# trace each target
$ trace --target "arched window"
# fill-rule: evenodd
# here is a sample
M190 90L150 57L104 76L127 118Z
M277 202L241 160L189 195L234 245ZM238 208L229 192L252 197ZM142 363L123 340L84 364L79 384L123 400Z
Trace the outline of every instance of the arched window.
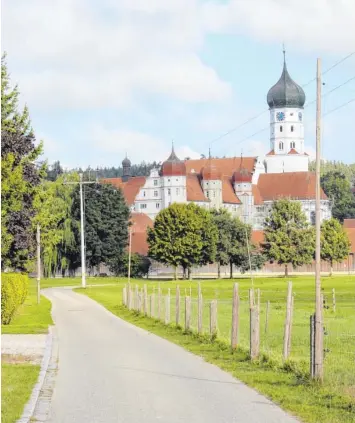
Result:
M283 128L281 124L280 127L280 132L283 132Z
M280 142L279 143L279 150L283 150L284 145L282 141Z
M291 132L294 132L294 127L295 126L291 125Z
M293 140L290 144L290 148L293 149L295 148L295 143Z

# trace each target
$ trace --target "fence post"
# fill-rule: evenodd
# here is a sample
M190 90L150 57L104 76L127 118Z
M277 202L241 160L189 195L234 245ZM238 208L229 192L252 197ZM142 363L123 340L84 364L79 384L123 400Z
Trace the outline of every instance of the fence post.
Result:
M128 283L127 290L127 302L128 308L130 311L131 307L131 290L130 283Z
M232 315L232 321L231 342L231 348L234 349L237 347L238 341L238 336L239 314L239 287L238 282L234 284L233 292L233 296Z
M167 296L165 298L166 303L165 304L165 323L167 326L170 322L170 289L169 287Z
M310 315L310 372L311 378L314 378L315 374L315 314Z
M138 293L139 293L138 289L138 285L136 283L135 288L135 300L134 307L137 312L139 311L139 302Z
M203 300L202 295L200 281L198 284L198 334L202 335L203 327L202 315L203 305Z
M127 305L126 302L127 302L126 295L126 286L124 286L122 292L122 303L125 307Z
M258 312L260 315L260 309L261 293L259 287L257 290L257 300Z
M292 314L291 308L292 306L292 283L290 280L288 283L287 299L286 308L286 314L284 330L284 335L283 356L283 360L287 360L289 356L290 333L290 329Z
M144 293L143 305L144 311L144 315L147 316L148 314L148 301L147 286L148 285L144 284L144 289L143 287Z
M257 306L253 305L250 309L250 356L251 360L253 360L257 359L259 355L260 345L260 330L259 315Z
M333 313L337 312L336 311L336 301L335 290L333 287L332 292L332 299L333 309Z
M254 289L249 289L249 306L251 309L254 305Z
M211 337L216 336L217 334L217 300L212 300L210 304L210 333Z
M176 291L175 308L175 316L176 326L179 326L180 318L180 289L178 285L177 284Z
M267 302L266 309L265 326L265 335L267 332L268 328L268 324L270 308L270 301L268 300Z
M143 314L144 314L144 292L143 288L141 288L140 293L140 313Z
M153 287L153 292L151 298L152 303L150 304L152 304L151 309L151 317L153 318L157 317L155 315L155 290Z
M291 304L290 322L289 326L289 330L288 347L288 353L290 356L291 352L291 347L292 333L293 319L294 301L294 295L292 295Z
M191 298L187 296L185 298L185 330L188 331L190 330L191 316Z
M161 317L161 291L160 282L158 285L158 318L160 321Z
M150 294L149 297L149 307L148 316L151 317L152 315L152 294Z

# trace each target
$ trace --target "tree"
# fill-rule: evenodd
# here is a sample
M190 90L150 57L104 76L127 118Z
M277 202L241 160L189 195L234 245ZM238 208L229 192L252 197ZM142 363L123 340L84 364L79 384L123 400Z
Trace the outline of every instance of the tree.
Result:
M333 202L332 214L334 218L338 219L342 222L346 218L355 218L355 196L351 190L351 184L344 174L338 171L330 171L321 177L321 185L325 193Z
M55 161L53 164L48 166L47 174L46 175L46 179L50 181L55 181L58 177L64 173L64 171L60 163L60 161Z
M196 265L202 265L214 262L216 254L217 229L213 223L211 214L207 211L193 203L187 204L179 204L175 203L170 206L159 213L155 219L153 228L148 229L149 256L158 261L175 267L175 279L177 276L176 270L178 266L182 266L185 274L186 270L190 273L192 267Z
M314 255L315 245L314 229L309 224L299 202L293 201L286 199L273 202L270 215L265 219L265 241L262 245L263 251L268 260L272 261L276 261L281 265L285 265L285 276L288 276L288 265L291 264L295 267L305 264L311 263Z
M116 266L118 260L122 259L128 240L128 228L129 210L126 204L121 190L116 190L111 184L94 184L92 185L84 185L85 223L85 234L86 260L89 268L93 269L103 263L112 266ZM77 186L74 192L74 198L72 208L72 214L74 221L80 221L80 204L79 187ZM80 245L80 232L76 223L73 227L77 245Z
M1 226L2 234L2 268L10 268L20 270L28 270L33 264L35 242L32 221L36 214L35 199L38 194L40 182L44 175L44 168L36 166L36 161L42 152L42 144L36 145L35 137L31 128L27 106L22 111L18 111L18 102L19 92L17 86L11 87L4 54L1 63L1 73L2 77L1 90L1 125L2 193L1 192L2 206L1 216L2 220Z
M39 211L34 220L34 225L39 224L41 229L41 253L44 277L48 277L54 275L59 271L64 275L66 270L68 270L79 265L78 258L80 252L75 240L73 229L74 224L79 229L79 222L73 222L71 214L72 209L74 185L65 185L63 176L59 176L54 182L46 181L42 183L41 190L37 199L37 208ZM78 180L77 175L69 175L68 179L73 181Z
M350 242L346 233L343 227L338 220L333 218L323 222L321 228L321 259L330 263L330 276L332 275L334 262L340 262L347 258L350 250Z
M150 265L151 267L151 262L148 257L146 257L137 253L133 253L131 256L131 271L130 273L131 277L141 277L145 276L149 273ZM127 252L125 252L122 258L112 263L111 269L115 275L120 276L128 276L128 270L129 258Z

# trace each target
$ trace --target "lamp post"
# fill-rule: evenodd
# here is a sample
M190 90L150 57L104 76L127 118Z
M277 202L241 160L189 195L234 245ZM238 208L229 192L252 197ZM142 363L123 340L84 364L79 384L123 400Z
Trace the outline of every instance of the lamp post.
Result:
M80 190L80 210L81 232L81 262L82 284L82 288L86 288L86 270L85 249L85 245L84 222L84 212L83 189L83 184L93 184L98 183L98 180L94 181L83 181L83 175L82 171L79 175L79 182L64 182L64 184L69 185L74 185L79 184Z

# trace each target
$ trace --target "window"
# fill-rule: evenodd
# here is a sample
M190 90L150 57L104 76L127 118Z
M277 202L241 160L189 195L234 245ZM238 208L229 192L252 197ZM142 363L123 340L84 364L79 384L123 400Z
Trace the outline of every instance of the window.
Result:
M283 132L283 128L281 124L280 127L280 132Z
M156 178L154 181L154 186L158 186L158 181Z
M292 113L294 112L290 113L290 116L293 116L294 113Z
M206 197L209 198L209 191L206 192Z
M179 188L176 188L176 195L179 195Z
M140 208L142 209L146 209L147 208L147 204L142 204L144 203L140 204Z
M215 191L213 191L213 196L215 199Z
M160 207L160 203L156 203L156 209L159 209Z
M143 192L143 197L147 196L146 195L146 192L144 190Z
M168 179L168 182L170 182L170 179Z
M291 132L294 132L294 127L295 126L291 125Z
M180 180L176 179L176 183L177 182Z
M295 143L293 140L290 144L290 148L293 149L295 148Z
M171 190L172 189L168 188L168 195L171 195Z
M279 150L283 150L283 146L284 147L282 140L280 143L279 141Z
M154 197L158 197L158 191L154 191Z

